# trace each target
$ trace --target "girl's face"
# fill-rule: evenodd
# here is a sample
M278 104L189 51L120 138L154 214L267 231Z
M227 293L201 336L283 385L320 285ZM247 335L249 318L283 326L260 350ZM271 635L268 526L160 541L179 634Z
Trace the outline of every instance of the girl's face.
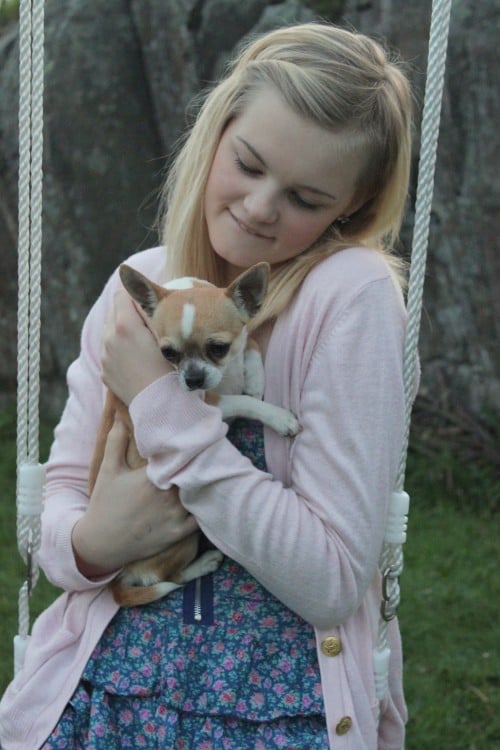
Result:
M256 92L241 114L231 121L223 133L215 155L207 183L204 206L210 241L216 254L229 264L229 277L257 262L266 261L272 265L291 259L310 247L336 219L349 208L363 160L361 154L351 154L349 158L338 156L341 137L296 114L276 91L269 87Z

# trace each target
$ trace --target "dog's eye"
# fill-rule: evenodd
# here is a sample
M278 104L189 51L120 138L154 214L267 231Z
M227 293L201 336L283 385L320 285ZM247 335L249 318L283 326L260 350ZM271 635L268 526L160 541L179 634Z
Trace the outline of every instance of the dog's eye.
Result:
M229 351L230 347L230 343L216 342L209 342L206 347L207 355L214 359L221 359L225 357Z
M180 353L170 346L166 346L161 348L162 355L164 356L166 360L176 365L180 360Z

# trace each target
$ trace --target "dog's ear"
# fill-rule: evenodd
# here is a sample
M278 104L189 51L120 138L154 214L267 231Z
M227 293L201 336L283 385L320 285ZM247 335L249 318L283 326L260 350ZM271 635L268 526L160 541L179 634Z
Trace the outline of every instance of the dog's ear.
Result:
M236 278L226 290L226 294L234 303L244 318L253 318L259 311L265 298L267 291L270 273L270 265L264 261L253 266Z
M137 271L126 264L122 264L119 269L120 278L125 288L131 296L141 307L149 317L152 317L160 300L165 294L165 290L160 286L151 281Z

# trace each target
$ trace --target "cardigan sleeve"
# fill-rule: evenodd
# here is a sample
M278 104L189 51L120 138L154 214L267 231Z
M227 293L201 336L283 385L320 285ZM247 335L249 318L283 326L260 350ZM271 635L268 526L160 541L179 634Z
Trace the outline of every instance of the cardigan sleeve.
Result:
M104 391L100 373L100 348L102 335L112 294L117 285L116 276L113 276L87 317L82 330L80 355L68 368L67 379L69 395L60 421L56 429L46 469L46 483L43 502L42 523L42 540L39 555L39 563L50 581L55 585L69 591L83 590L101 586L113 577L89 580L79 572L74 556L71 540L72 528L84 513L88 503L88 473L103 405Z
M130 408L140 453L148 459L150 479L160 487L178 485L182 502L195 516L204 532L223 552L239 562L280 600L316 627L325 629L346 621L358 607L374 575L381 545L389 495L393 488L402 435L404 406L402 372L404 311L391 279L387 277L365 284L341 310L325 314L308 362L299 361L302 377L290 375L299 385L295 406L302 429L292 443L282 437L289 459L288 481L276 479L269 473L259 471L228 442L218 409L205 404L199 395L183 392L174 375L166 375L137 396Z
M60 421L57 427L46 469L46 483L43 502L42 521L42 540L38 560L47 577L54 585L69 591L78 591L100 587L110 581L115 575L105 576L98 579L88 579L80 573L75 561L71 540L72 528L85 512L88 502L88 474L104 402L105 390L101 377L101 352L102 336L114 295L120 284L118 270L115 270L85 320L82 331L79 356L70 366L67 374L68 398ZM161 281L164 265L165 249L161 246L133 254L126 262L153 278Z

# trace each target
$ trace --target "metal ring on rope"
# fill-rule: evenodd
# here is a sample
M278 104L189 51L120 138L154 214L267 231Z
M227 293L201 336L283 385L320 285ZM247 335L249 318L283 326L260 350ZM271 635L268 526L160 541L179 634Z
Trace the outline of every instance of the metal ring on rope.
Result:
M382 574L382 600L380 610L382 619L386 622L390 622L396 615L400 599L399 579L400 577L399 572L391 568L387 568Z

